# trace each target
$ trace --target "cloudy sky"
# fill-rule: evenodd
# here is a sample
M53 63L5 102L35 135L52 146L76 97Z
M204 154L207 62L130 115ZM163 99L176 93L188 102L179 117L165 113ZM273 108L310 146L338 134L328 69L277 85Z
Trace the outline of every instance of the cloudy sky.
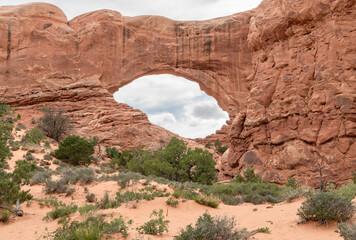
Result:
M147 114L150 121L182 136L191 138L204 137L213 133L223 125L228 118L227 113L223 112L217 105L216 100L201 91L198 84L185 79L170 75L153 75L143 77L126 86L123 87L113 95L117 101L126 103L133 107L141 110ZM245 11L257 7L261 0L41 0L39 1L53 4L61 8L67 16L69 20L81 14L91 11L102 9L110 9L115 10L126 16L149 15L159 15L178 20L204 20L233 14L239 12ZM0 5L14 5L32 2L27 0L0 0Z

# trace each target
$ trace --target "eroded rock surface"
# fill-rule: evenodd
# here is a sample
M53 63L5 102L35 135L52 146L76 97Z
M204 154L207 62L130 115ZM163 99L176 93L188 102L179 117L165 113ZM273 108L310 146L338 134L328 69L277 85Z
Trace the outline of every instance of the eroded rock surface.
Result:
M55 6L39 3L0 8L0 101L24 109L42 105L60 106L69 111L81 134L96 134L109 144L132 145L136 144L162 146L173 134L149 123L144 114L125 105L114 103L111 94L121 87L144 75L166 73L178 75L198 83L203 91L215 98L222 109L228 112L231 119L228 126L216 133L231 147L221 160L220 169L225 176L233 176L248 165L254 165L266 180L282 183L292 174L305 184L317 184L317 163L325 166L325 175L333 182L342 183L351 178L351 170L356 170L356 6L355 0L264 0L256 9L226 17L205 21L174 21L167 18L154 16L126 17L117 12L108 10L96 11L79 16L68 22L63 12Z

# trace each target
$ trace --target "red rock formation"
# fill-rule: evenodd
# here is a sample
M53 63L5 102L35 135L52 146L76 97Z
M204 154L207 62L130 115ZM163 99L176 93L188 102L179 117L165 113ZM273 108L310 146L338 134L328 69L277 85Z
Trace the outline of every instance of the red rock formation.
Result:
M259 7L250 11L212 20L183 22L155 16L125 17L116 11L102 10L81 15L68 22L62 11L54 6L46 4L30 4L13 7L0 7L0 101L17 106L44 104L63 105L74 117L81 116L75 120L83 133L101 132L103 138L110 136L108 142L114 143L121 135L112 129L126 121L142 130L141 123L151 130L134 132L132 140L152 135L152 142L166 141L155 136L170 136L165 131L149 124L146 117L137 111L139 120L129 120L128 116L136 116L132 108L127 115L122 112L117 114L110 93L144 75L166 73L182 76L199 84L202 90L216 99L221 108L228 112L232 120L232 125L222 130L228 133L230 148L223 158L220 168L226 176L232 176L248 165L254 165L267 181L285 182L287 176L296 175L304 184L315 184L317 173L315 166L317 162L325 166L325 173L333 182L340 183L350 178L350 170L356 170L356 40L356 4L354 0L264 0ZM116 120L121 113L126 120Z

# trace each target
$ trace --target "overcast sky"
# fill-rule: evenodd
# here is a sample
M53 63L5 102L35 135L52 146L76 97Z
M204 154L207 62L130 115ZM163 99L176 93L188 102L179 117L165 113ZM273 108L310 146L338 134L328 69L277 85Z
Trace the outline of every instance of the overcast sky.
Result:
M182 136L191 138L204 137L213 133L223 125L228 118L227 113L222 111L217 105L216 100L201 91L198 84L185 79L170 75L153 75L143 77L126 86L122 87L114 96L117 101L126 103L133 107L141 110L147 114L150 121ZM102 9L110 9L118 11L123 15L127 16L148 15L159 15L178 20L202 20L225 16L244 11L257 7L261 0L44 0L43 2L51 3L61 8L67 16L69 20L81 14L91 11ZM32 2L24 0L0 0L0 5L14 5Z

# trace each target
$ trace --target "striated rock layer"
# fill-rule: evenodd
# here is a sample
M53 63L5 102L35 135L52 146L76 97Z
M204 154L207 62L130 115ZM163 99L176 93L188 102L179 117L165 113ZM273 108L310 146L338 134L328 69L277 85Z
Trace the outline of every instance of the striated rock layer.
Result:
M289 175L294 175L305 184L316 185L318 165L324 167L324 174L331 182L342 183L351 178L351 170L356 170L356 6L355 0L264 0L257 9L207 21L174 21L167 18L155 16L123 17L119 12L107 10L96 11L79 16L68 22L63 12L53 5L36 3L16 6L0 6L0 101L25 109L31 109L35 106L46 105L61 106L70 113L81 134L86 135L96 133L105 143L122 146L139 144L160 146L173 134L149 123L144 114L123 104L117 104L113 101L112 92L144 75L166 73L184 77L198 83L203 91L215 98L222 109L228 112L231 119L228 126L216 133L231 147L222 158L219 168L225 176L233 176L248 165L254 165L267 181L283 183Z

